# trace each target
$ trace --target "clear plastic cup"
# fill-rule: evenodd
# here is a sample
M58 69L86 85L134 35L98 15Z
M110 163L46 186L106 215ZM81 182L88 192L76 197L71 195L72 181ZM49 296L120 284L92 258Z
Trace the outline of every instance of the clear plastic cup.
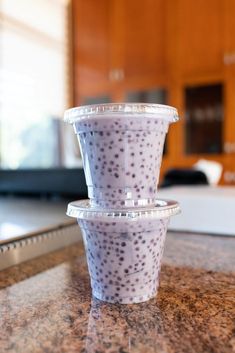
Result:
M162 158L165 137L168 130L169 124L178 120L177 110L175 108L163 105L153 104L126 104L105 104L85 106L71 109L65 112L65 121L72 123L80 145L89 197L93 206L99 206L103 208L113 208L138 207L149 205L153 205L156 198L158 181Z
M144 302L156 295L159 283L160 270L165 238L170 217L180 212L178 202L172 201L156 201L155 206L151 208L134 209L110 211L102 211L91 207L89 200L72 202L68 206L67 215L77 218L79 224L82 231L85 246L93 296L101 300L112 303L123 303L123 304Z

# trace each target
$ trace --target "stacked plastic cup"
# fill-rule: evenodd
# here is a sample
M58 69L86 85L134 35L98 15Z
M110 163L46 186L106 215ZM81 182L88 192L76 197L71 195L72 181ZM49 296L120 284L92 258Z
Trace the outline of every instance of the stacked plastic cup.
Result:
M70 109L65 112L65 120L73 125L80 146L88 191L89 200L77 201L69 204L67 212L69 216L77 218L83 235L93 295L98 299L113 303L136 303L145 301L156 295L159 283L159 277L166 232L170 217L179 213L179 205L176 201L157 200L157 188L165 139L170 123L178 120L177 110L170 106L151 104L134 103L132 104L104 104L85 106Z

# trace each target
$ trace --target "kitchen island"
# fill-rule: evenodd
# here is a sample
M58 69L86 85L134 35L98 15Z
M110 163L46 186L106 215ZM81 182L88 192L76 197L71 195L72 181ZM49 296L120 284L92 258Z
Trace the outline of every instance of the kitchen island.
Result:
M157 297L145 303L128 305L107 304L92 298L82 241L58 251L37 258L0 272L0 352L17 353L43 353L85 352L92 353L114 352L123 353L149 353L153 352L170 353L205 353L209 352L228 353L235 351L234 321L235 317L235 238L229 237L179 233L168 233L162 267L160 288Z

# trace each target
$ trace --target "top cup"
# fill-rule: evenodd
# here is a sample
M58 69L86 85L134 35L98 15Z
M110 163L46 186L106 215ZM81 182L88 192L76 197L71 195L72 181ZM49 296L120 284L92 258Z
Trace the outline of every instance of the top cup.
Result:
M176 109L170 106L155 104L133 103L114 103L112 104L103 104L84 106L70 109L65 112L65 121L73 124L76 135L77 134L82 156L86 181L88 188L88 195L91 200L91 205L106 208L116 208L152 206L155 202L164 143L169 124L178 120L178 114Z

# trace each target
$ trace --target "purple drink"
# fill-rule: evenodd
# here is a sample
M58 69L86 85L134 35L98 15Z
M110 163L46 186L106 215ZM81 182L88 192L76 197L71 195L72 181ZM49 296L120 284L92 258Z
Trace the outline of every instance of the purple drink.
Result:
M135 104L108 104L106 105L98 105L76 108L68 110L65 114L65 120L73 123L80 145L88 190L88 195L93 206L99 206L103 208L118 208L153 205L155 200L165 138L170 123L178 120L177 109L170 107L161 105Z
M136 303L145 301L156 295L159 283L160 268L168 222L171 216L179 213L179 207L177 203L173 201L158 201L154 208L131 209L120 211L100 211L91 207L88 201L80 201L69 204L67 214L72 217L76 217L82 231L91 281L92 292L95 297L101 300L113 303Z

